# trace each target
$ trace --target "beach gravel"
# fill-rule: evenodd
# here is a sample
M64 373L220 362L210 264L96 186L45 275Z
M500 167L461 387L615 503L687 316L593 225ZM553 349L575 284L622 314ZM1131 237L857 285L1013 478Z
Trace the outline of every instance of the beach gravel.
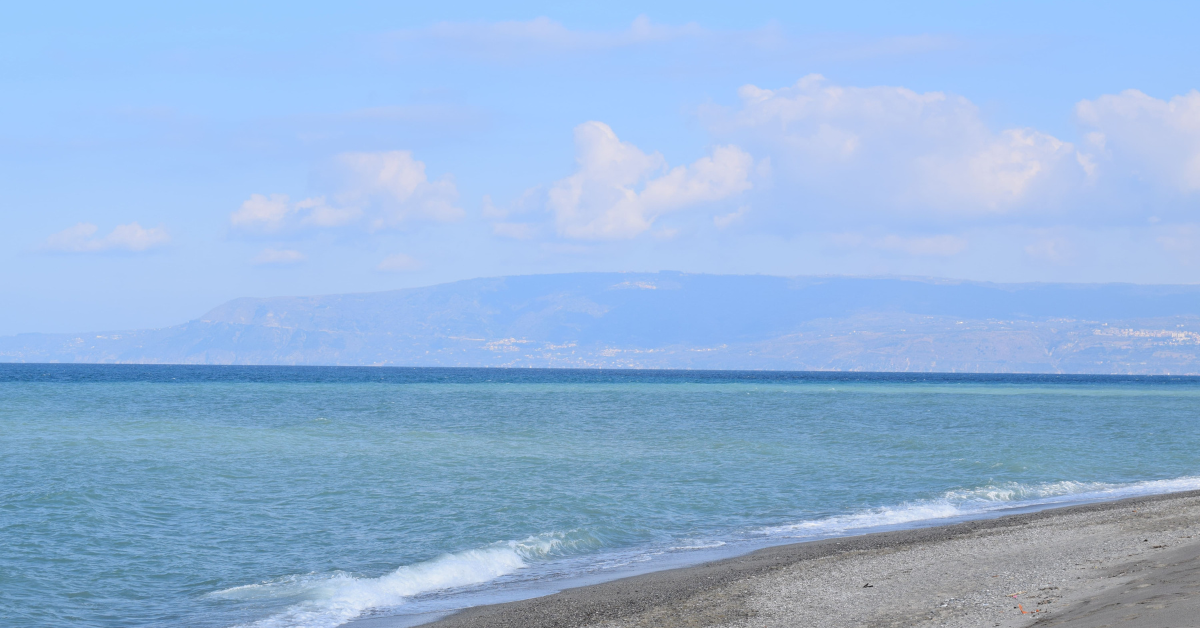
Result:
M467 609L429 625L438 628L573 628L694 627L763 628L803 626L889 627L893 626L986 627L1050 626L1080 628L1115 626L1170 628L1200 626L1200 491L1054 509L945 526L883 533L775 547L713 563L653 573L565 591L535 599Z

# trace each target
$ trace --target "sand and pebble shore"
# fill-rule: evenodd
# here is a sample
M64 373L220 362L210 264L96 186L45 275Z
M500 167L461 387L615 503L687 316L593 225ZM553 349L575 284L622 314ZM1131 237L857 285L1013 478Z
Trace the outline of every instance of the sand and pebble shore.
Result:
M1118 626L1168 628L1200 626L1200 491L1068 507L939 527L881 533L769 548L745 556L563 591L546 597L468 609L428 625L435 628L502 627L610 628L717 626L743 628L810 626L968 626L1011 627L1034 625L1081 627Z

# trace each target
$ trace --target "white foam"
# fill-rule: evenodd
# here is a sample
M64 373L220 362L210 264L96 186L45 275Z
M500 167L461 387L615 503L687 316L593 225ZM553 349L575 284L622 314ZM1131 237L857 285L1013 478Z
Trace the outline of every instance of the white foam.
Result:
M225 589L211 595L236 600L273 600L289 606L281 612L238 628L333 628L355 619L369 609L402 607L413 596L483 584L529 567L532 562L595 547L595 539L573 533L552 533L441 556L428 561L402 567L380 577L368 578L342 572L291 576L271 581ZM935 499L915 501L846 514L760 529L755 536L794 539L832 537L953 518L968 518L1008 509L1073 502L1087 502L1200 489L1200 476L1123 484L1068 481L1030 485L1013 483L950 491ZM616 568L652 559L659 551L599 560L597 556L593 568ZM692 551L714 549L725 545L725 541L686 539L693 542L667 548L666 551Z
M242 626L246 628L333 628L356 618L368 609L400 606L413 596L436 591L485 583L525 568L530 561L550 554L570 542L562 533L540 535L523 540L498 543L482 548L444 555L425 562L401 567L385 575L374 578L359 577L345 572L291 576L272 581L230 588L211 594L226 599L253 600L259 599L296 600L281 613Z
M668 551L685 551L692 550L715 549L726 545L726 541L719 541L701 542L697 542L694 544L685 545L670 547Z
M1188 477L1123 484L1067 481L1029 485L1014 483L946 492L941 498L902 503L895 506L867 509L859 512L761 529L759 534L791 538L802 538L839 536L871 529L893 527L933 520L977 516L1001 510L1069 502L1089 502L1200 489L1200 477Z

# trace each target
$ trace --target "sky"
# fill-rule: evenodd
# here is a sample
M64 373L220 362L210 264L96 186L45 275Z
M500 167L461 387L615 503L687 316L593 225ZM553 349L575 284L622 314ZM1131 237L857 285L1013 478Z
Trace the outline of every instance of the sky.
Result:
M8 6L0 28L0 219L0 334L164 327L190 320L230 298L391 290L484 276L583 271L658 271L787 275L903 275L1004 282L1200 283L1200 50L1195 3L1015 2L665 3L611 1L602 3L42 3Z

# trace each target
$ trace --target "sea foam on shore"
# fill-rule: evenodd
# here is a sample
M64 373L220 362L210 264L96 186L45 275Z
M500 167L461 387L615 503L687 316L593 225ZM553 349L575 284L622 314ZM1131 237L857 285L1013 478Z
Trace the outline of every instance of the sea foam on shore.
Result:
M764 528L758 532L769 537L803 539L845 535L950 519L971 519L1014 510L1106 501L1138 496L1180 492L1200 489L1200 476L1188 476L1179 478L1126 483L1062 481L1027 486L1017 483L990 485L974 489L948 491L940 498L867 509L854 513Z
M495 543L486 547L443 555L427 561L405 566L380 577L363 577L341 571L325 574L304 574L212 592L213 597L244 601L268 599L293 602L291 607L280 613L243 625L247 628L331 628L356 618L368 609L398 607L412 597L431 592L450 590L485 583L527 567L533 561L541 560L579 541L562 534L546 534L521 540Z
M777 546L734 558L573 589L537 599L468 609L436 622L430 628L701 628L790 628L803 625L836 628L870 625L952 628L1028 628L1032 624L1074 628L1191 626L1200 611L1200 490L1057 508L954 524Z
M473 585L482 585L540 564L573 555L572 567L578 571L615 558L599 550L592 561L580 560L579 552L598 551L596 540L576 534L551 533L516 541L503 542L476 549L443 555L428 561L404 566L380 577L362 577L344 572L299 575L217 591L212 596L243 601L266 599L292 602L284 612L243 625L247 628L334 628L373 610L403 614L403 606L416 596L460 591ZM756 530L701 544L642 549L640 569L614 571L615 576L654 570L657 558L667 553L696 552L695 563L710 555L703 552L732 544L750 549L763 546L754 542L756 536L767 537L770 544L843 536L999 515L1010 512L1200 489L1200 477L1181 478L1120 484L1066 481L1027 486L1014 483L947 492L943 497ZM575 575L558 568L555 573L566 583ZM622 567L631 562L629 552L622 552ZM453 608L456 604L449 598L443 608ZM541 591L553 582L539 581ZM680 563L677 555L670 565L676 568ZM547 574L542 573L531 576L538 581ZM521 598L519 584L513 598Z

